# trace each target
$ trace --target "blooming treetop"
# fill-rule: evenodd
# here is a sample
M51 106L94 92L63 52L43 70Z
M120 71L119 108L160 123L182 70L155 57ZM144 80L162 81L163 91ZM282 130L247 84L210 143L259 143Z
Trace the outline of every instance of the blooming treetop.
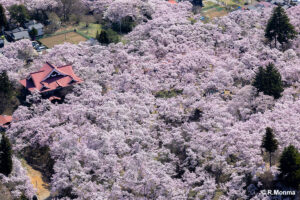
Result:
M75 86L74 91L67 95L64 104L52 104L47 100L41 99L37 93L27 98L33 104L29 107L20 106L14 113L14 121L7 133L14 145L15 151L20 153L26 147L48 146L55 162L51 185L52 193L64 195L67 188L78 199L186 199L190 197L211 199L221 190L221 199L243 198L263 199L263 195L258 192L262 184L260 177L267 169L260 150L261 139L267 126L273 128L281 150L290 143L300 149L299 137L296 133L299 129L300 109L299 90L300 38L295 39L290 50L283 52L268 47L264 42L264 29L271 12L270 8L261 11L237 11L206 24L199 21L192 25L189 19L192 15L190 3L184 2L174 5L164 1L149 0L148 4L153 8L152 20L139 24L131 33L124 37L126 44L121 43L105 46L82 43L78 45L65 44L54 47L47 54L37 56L32 65L24 69L24 58L34 56L24 40L6 47L7 51L0 58L6 65L0 65L0 70L7 69L11 79L16 80L33 71L46 61L50 60L54 65L72 64L76 73L86 81L82 84ZM282 97L277 100L263 94L255 95L257 90L250 85L259 66L264 66L272 61L281 74L286 86ZM292 24L299 25L300 5L287 10ZM251 174L251 184L245 181L245 174ZM193 117L197 108L201 114L197 118ZM271 170L275 176L278 172L274 165ZM119 9L110 7L107 13ZM118 1L109 5L117 6Z

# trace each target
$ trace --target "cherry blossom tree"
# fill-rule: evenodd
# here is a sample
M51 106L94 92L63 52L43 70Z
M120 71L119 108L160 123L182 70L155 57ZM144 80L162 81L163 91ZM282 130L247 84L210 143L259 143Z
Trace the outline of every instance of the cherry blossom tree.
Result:
M150 0L148 1L131 1L150 5L153 10L152 19L139 24L128 34L123 37L123 42L106 46L89 42L76 45L66 43L50 49L44 55L35 55L27 40L23 40L6 46L0 57L0 70L6 70L10 79L17 84L17 80L39 69L44 62L49 61L56 65L71 64L77 75L85 81L81 84L76 85L61 104L53 104L35 92L27 97L28 106L20 106L13 114L14 120L7 132L16 153L22 155L24 148L49 147L51 158L55 161L51 182L51 192L59 198L94 199L101 197L105 199L179 199L196 198L212 199L218 195L222 199L269 199L259 192L264 189L261 179L268 170L261 154L261 140L267 127L272 127L279 142L278 151L282 151L289 143L300 149L298 132L300 115L299 85L300 39L296 39L290 50L283 52L271 48L263 42L265 25L271 13L271 8L260 11L236 11L205 24L199 20L192 25L189 18L194 17L191 3L185 1L177 4L171 4L166 1ZM251 84L257 69L274 62L282 77L284 90L280 99L259 93ZM298 27L300 5L287 10L291 23ZM124 11L113 6L125 1L108 2L106 13L108 18L114 18L113 13ZM275 178L279 173L277 167L272 165L270 172ZM125 15L131 14L139 17L141 12L131 12L125 10ZM197 110L201 113L195 120L190 120ZM28 58L34 58L32 63L24 62ZM91 1L85 3L92 5Z

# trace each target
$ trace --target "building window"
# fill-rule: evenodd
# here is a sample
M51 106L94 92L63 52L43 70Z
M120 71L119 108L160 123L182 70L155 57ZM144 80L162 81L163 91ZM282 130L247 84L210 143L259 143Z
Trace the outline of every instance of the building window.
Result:
M52 75L51 73L50 77L54 77L60 74L58 74L58 73L54 71L53 73L52 71Z

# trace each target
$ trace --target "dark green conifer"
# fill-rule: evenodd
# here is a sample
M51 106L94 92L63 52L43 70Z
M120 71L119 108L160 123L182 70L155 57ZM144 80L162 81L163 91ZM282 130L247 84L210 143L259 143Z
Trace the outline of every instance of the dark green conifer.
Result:
M4 30L7 26L8 25L6 16L4 6L3 8L2 4L0 4L0 31Z
M12 152L11 145L8 138L6 137L4 133L2 133L2 136L0 144L0 173L5 174L3 175L8 176L11 172L13 167L12 158Z
M29 34L32 40L35 40L38 34L38 30L33 27L29 32Z
M299 188L300 180L300 155L298 151L293 145L289 145L289 146L285 148L281 156L280 161L279 171L281 172L280 175L280 177L287 186L290 186L296 188L294 189L298 189Z
M27 8L23 5L19 5L15 4L16 5L13 5L8 9L10 14L10 18L13 20L14 20L19 23L19 24L23 26L30 18L29 12Z
M271 159L272 157L272 153L273 153L277 150L278 146L278 142L275 138L273 131L270 127L267 127L266 130L266 132L263 138L262 143L262 148L264 148L269 154L270 168L272 165Z
M266 95L268 95L272 96L276 99L280 98L283 91L283 84L281 78L281 76L277 69L273 66L275 65L271 63L265 69L261 67L260 67L258 72L256 74L254 81L252 85L257 88L258 93L259 92L263 92Z
M13 87L12 86L11 82L10 82L6 71L4 71L0 73L0 93L4 93L8 95L11 95Z
M10 81L7 75L6 71L4 71L0 73L0 106L0 114L5 111L5 106L9 103L12 97L13 93L13 86Z
M109 40L107 33L105 30L102 30L100 34L98 35L97 40L102 44L109 44L110 43Z
M270 42L275 41L275 47L277 47L277 41L281 44L286 43L290 40L296 38L297 34L294 27L289 21L289 19L284 9L280 6L279 6L275 8L274 7L271 18L269 19L265 32L265 36L269 41Z

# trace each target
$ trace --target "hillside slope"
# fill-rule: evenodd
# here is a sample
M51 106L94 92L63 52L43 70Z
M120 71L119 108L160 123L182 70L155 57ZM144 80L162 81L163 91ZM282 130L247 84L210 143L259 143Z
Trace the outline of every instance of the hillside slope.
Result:
M66 44L54 47L47 54L34 57L34 64L23 69L23 56L16 56L24 50L27 56L32 57L28 41L22 41L6 48L4 55L0 55L1 69L7 69L12 80L17 80L39 68L45 61L50 61L54 64L72 64L75 71L85 82L75 87L73 92L68 94L64 104L52 104L47 100L41 100L38 94L33 94L30 99L31 107L20 106L13 116L15 120L8 132L16 152L22 153L22 149L29 146L33 147L48 146L55 162L51 185L52 194L59 193L59 198L70 197L81 199L185 199L210 199L218 197L225 199L249 198L260 199L265 198L259 191L264 188L261 178L267 168L260 149L262 137L267 126L273 127L279 143L279 151L291 143L300 149L298 130L300 115L299 85L300 69L300 38L295 39L290 49L284 52L269 47L264 41L264 30L272 9L261 11L238 11L204 25L201 21L191 24L191 3L181 3L173 5L157 0L149 1L155 12L150 20L137 26L125 39L124 43L112 44L107 47L88 43L77 45ZM280 72L285 83L283 95L278 101L264 94L255 95L256 90L250 85L259 66L265 66L272 61ZM287 10L292 23L300 32L300 6ZM273 166L271 171L274 176L278 174L277 166Z

